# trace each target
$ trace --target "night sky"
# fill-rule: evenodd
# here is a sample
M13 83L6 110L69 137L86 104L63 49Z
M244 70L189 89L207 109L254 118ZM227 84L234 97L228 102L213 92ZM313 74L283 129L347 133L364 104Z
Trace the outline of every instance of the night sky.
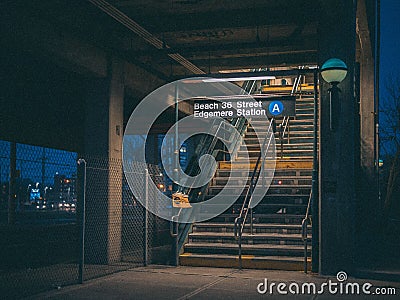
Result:
M381 48L380 81L380 93L381 101L384 101L385 93L384 83L390 75L391 73L396 74L400 77L400 4L400 0L381 0Z

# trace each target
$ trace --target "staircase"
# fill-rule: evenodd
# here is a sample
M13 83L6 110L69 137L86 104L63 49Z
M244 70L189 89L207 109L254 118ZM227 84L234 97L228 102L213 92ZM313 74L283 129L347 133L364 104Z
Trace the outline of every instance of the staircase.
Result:
M304 248L301 236L301 223L306 211L311 188L313 138L313 95L300 95L296 99L296 118L290 121L289 131L285 137L282 152L280 147L281 143L276 132L276 170L270 187L267 194L263 199L253 210L253 234L250 233L250 224L245 225L242 238L242 268L293 270L303 270L304 254ZM193 224L192 231L188 236L188 240L179 259L180 264L190 266L238 267L238 245L234 235L234 222L242 206L244 194L235 204L224 213L207 222ZM260 153L260 148L253 128L249 127L244 137L244 142L238 152L236 160L229 162L220 162L218 169L208 189L207 196L211 197L217 194L224 187L228 177L240 183L244 181L248 183L252 173L243 168L243 160L247 151L251 161L255 161ZM266 126L261 122L253 121L254 126ZM309 227L307 232L311 237L311 231Z

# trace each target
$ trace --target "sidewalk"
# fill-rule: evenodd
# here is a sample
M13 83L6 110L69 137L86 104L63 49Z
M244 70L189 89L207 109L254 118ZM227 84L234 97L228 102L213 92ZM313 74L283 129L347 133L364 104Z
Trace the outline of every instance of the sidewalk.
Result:
M287 296L279 294L275 285L272 295L269 290L264 294L257 293L257 286L267 278L269 287L272 282L277 284L282 282L287 283L286 292L290 283L297 283L300 287L300 292L303 283L314 283L318 290L322 283L330 281L337 283L336 276L329 277L307 274L300 272L277 271L271 270L243 270L216 268L155 266L137 268L89 281L83 284L66 287L34 296L28 299L150 299L154 300L165 299L265 299L286 299L353 299L356 295L346 295L342 294L330 295L327 285L322 295L311 295L306 293L301 295L294 295L289 292ZM396 295L367 295L360 293L359 299L398 299L400 292L400 283L361 279L355 279L350 277L343 283L358 283L360 287L364 284L371 283L371 294L375 292L377 287L394 287Z

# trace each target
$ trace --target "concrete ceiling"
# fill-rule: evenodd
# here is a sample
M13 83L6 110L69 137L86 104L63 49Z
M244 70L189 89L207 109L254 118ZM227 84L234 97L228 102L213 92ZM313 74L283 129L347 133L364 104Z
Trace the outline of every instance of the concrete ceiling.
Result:
M215 73L222 70L233 69L269 67L279 65L294 65L316 63L317 41L317 20L317 8L314 1L295 0L289 1L256 1L224 0L220 1L206 0L136 1L138 0L126 1L110 0L109 3L148 31L170 48L157 49L141 42L139 36L129 35L122 36L123 50L129 52L142 62L151 66L168 76L180 76L191 72L165 54L178 53L205 72Z
M316 64L318 52L318 29L319 18L326 7L325 0L292 0L288 1L266 0L66 0L5 0L0 2L1 41L3 54L0 59L2 67L1 73L5 87L0 98L9 100L0 102L1 126L0 139L15 140L26 143L47 145L58 148L78 149L83 137L76 134L82 132L81 124L84 117L83 105L87 88L97 79L105 79L109 76L111 56L125 62L125 86L127 93L124 111L127 117L135 105L145 96L156 88L176 79L195 74L217 73L222 71L282 67L296 68L301 65ZM56 136L61 130L65 133L56 145L47 138L51 135ZM366 0L369 19L374 15L370 7L374 1ZM49 115L53 117L42 122L42 115ZM71 141L65 142L66 135ZM373 25L369 32L374 33Z
M112 51L142 67L163 80L198 73L215 73L221 71L248 68L264 68L278 66L294 66L316 63L317 45L317 29L318 1L297 0L285 1L275 1L255 0L251 1L229 0L216 1L212 0L116 0L100 1L54 0L50 1L42 0L23 5L28 9L33 9L44 18L58 26ZM111 8L113 13L105 11Z

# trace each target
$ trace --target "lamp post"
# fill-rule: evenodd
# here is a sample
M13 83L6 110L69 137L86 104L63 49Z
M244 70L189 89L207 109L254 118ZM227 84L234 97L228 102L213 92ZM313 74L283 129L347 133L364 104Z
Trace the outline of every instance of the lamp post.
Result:
M338 84L340 84L345 78L347 74L348 69L346 64L341 60L337 58L331 58L326 61L322 66L320 70L322 78L327 82L331 84L331 88L328 90L330 95L330 101L329 105L330 111L330 130L334 131L337 125L338 115L340 111L339 92Z
M30 202L30 189L32 185L30 184L28 184L27 189L27 195L26 204L29 204Z

